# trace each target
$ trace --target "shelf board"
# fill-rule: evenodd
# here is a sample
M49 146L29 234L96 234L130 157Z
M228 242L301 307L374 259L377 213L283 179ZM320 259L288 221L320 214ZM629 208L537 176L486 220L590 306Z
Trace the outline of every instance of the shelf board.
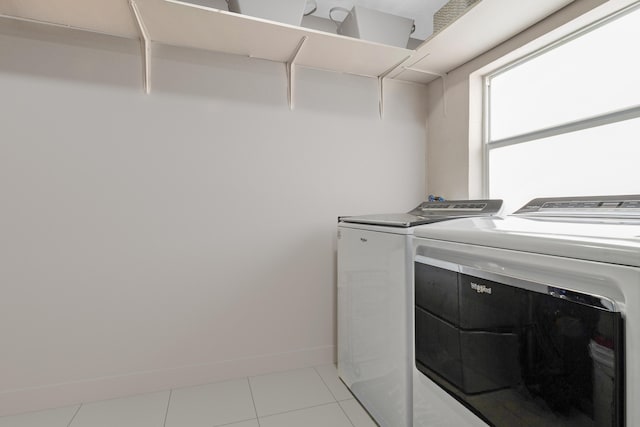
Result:
M399 70L389 74L393 74L392 79L405 81L422 84L427 84L432 81L440 77L440 74L436 74L432 72L428 72L416 69L408 68L403 68Z
M9 17L68 27L127 38L138 38L139 34L127 0L56 0L52 1L32 0L1 0L0 5L0 14Z
M389 75L390 78L426 83L456 68L514 36L570 3L574 0L539 0L527 2L508 0L481 0L473 5L467 12L439 32L433 35L419 46L411 57Z
M152 41L177 46L195 48L240 55L285 63L290 61L300 44L302 39L307 37L295 61L296 65L361 75L377 77L410 56L414 51L405 49L289 25L174 0L134 0L140 11L142 19Z
M285 63L291 62L295 52L295 65L373 77L385 77L425 84L446 73L503 42L573 1L569 0L539 0L527 2L508 0L482 0L473 5L466 13L421 44L416 51L280 23L177 0L134 0L151 42L240 55ZM0 2L0 15L64 26L122 37L139 39L141 35L128 0L6 0Z

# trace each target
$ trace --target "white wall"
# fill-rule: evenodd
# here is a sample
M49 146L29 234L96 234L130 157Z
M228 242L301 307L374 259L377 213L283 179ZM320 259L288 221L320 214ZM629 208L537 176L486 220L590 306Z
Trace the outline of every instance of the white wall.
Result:
M629 4L632 0L576 0L551 16L491 50L479 56L449 73L444 82L439 78L428 85L427 139L428 143L427 160L427 172L428 192L440 195L450 199L461 198L483 198L482 95L482 75L525 55L572 32L585 25Z
M152 94L143 94L140 49L135 41L1 20L0 25L0 194L2 206L0 217L0 415L302 366L331 363L335 350L335 232L337 215L409 210L424 197L426 90L419 86L391 82L386 85L384 121L379 119L376 80L299 68L295 111L287 107L285 68L282 64L157 45L152 62Z

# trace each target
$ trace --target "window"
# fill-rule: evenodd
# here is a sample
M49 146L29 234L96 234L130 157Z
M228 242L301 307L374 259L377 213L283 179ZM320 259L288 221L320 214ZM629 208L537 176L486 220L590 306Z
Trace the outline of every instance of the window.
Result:
M621 194L640 194L640 54L638 48L640 37L640 7L638 3L573 35L497 71L486 77L486 175L489 197L504 199L506 211L512 212L534 197Z

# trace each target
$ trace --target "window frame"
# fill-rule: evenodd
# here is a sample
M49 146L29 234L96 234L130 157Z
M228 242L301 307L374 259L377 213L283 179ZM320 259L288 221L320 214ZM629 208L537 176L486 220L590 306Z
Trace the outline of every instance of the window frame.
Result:
M640 10L640 0L629 5L573 32L532 52L506 64L482 76L482 110L482 159L483 165L482 169L483 181L482 189L485 197L490 197L490 150L523 143L541 139L636 118L640 118L640 104L635 106L575 120L496 140L491 140L491 80L496 77L506 72L576 39L630 13Z

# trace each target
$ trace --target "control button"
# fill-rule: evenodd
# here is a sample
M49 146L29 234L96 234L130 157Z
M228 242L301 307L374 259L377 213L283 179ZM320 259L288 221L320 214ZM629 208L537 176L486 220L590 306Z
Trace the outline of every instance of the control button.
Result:
M423 210L432 209L446 209L450 207L450 205L448 204L443 204L440 203L436 204L423 204L422 207Z
M601 207L604 208L615 208L617 207L622 203L617 201L615 202L602 202Z
M633 208L637 209L640 208L640 201L627 201L623 202L621 207L630 209Z
M596 208L599 206L599 202L595 201L597 202L582 202L580 207L588 209L589 208Z

